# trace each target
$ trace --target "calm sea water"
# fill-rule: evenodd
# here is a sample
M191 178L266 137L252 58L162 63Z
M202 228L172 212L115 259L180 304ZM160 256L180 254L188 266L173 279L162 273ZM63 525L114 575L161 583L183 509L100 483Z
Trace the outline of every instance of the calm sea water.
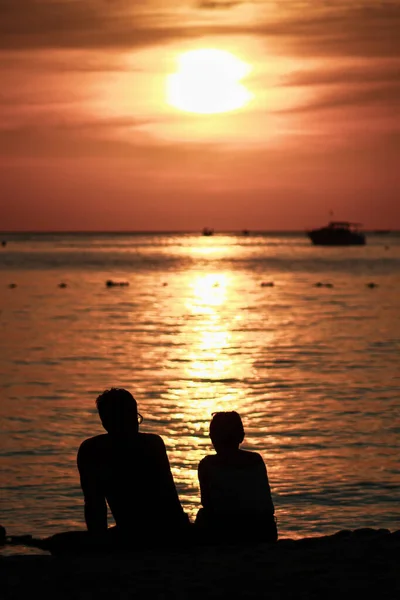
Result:
M163 435L181 502L192 520L199 507L197 468L200 459L212 450L208 436L208 426L212 411L234 409L242 415L246 431L244 448L260 451L267 465L281 537L319 535L362 526L400 528L399 446L400 438L400 234L369 235L366 247L320 248L312 246L304 234L217 234L209 238L196 234L157 234L18 234L2 234L7 244L0 248L0 410L2 433L1 454L2 468L1 521L10 533L43 536L59 531L84 527L82 501L75 455L81 440L102 431L94 404L98 393L111 386L124 386L134 393L145 419L141 430ZM129 282L129 286L107 288L105 282L110 279Z

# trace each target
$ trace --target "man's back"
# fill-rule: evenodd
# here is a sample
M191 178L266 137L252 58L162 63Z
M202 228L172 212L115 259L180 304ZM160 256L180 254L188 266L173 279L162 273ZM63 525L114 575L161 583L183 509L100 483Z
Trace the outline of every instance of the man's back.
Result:
M106 499L119 530L128 532L141 530L158 531L175 528L184 524L187 519L181 507L173 479L164 443L159 435L137 433L130 436L115 436L108 434L99 435L85 440L81 445L78 452L78 464L85 501L85 510L95 514Z

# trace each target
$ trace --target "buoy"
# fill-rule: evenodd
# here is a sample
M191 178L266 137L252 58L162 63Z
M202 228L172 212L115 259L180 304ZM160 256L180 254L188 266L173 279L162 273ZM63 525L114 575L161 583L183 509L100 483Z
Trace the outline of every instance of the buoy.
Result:
M62 282L58 284L58 287L61 288L66 288L67 286L68 285L64 282Z
M119 281L107 280L106 282L106 286L109 287L113 287L129 286L129 282L125 281Z
M274 282L261 282L261 287L272 287L274 286Z
M10 283L8 287L12 289L17 287L17 284L13 283Z

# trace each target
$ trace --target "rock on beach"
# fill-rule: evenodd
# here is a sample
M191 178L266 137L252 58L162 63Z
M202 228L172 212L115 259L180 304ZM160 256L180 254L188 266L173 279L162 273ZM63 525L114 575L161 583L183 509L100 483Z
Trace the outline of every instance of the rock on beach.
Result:
M29 597L66 599L95 598L189 600L208 600L218 598L246 598L335 600L376 598L380 600L394 600L400 598L400 531L358 529L351 531L342 531L333 535L295 540L283 539L274 544L263 544L252 546L228 546L188 548L184 551L138 550L127 555L58 557L47 555L9 555L0 557L0 572L2 599L15 600Z

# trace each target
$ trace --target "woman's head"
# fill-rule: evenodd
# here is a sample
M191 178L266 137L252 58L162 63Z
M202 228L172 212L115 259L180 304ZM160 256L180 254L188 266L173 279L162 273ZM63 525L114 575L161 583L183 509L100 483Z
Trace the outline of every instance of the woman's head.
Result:
M217 452L222 449L233 449L238 448L243 441L245 433L240 415L235 411L230 411L228 412L219 412L213 413L213 417L210 423L209 434L214 447Z
M110 388L98 396L96 403L99 415L102 423L107 432L115 434L137 433L139 428L139 424L142 418L137 411L137 402L129 391L122 388Z

